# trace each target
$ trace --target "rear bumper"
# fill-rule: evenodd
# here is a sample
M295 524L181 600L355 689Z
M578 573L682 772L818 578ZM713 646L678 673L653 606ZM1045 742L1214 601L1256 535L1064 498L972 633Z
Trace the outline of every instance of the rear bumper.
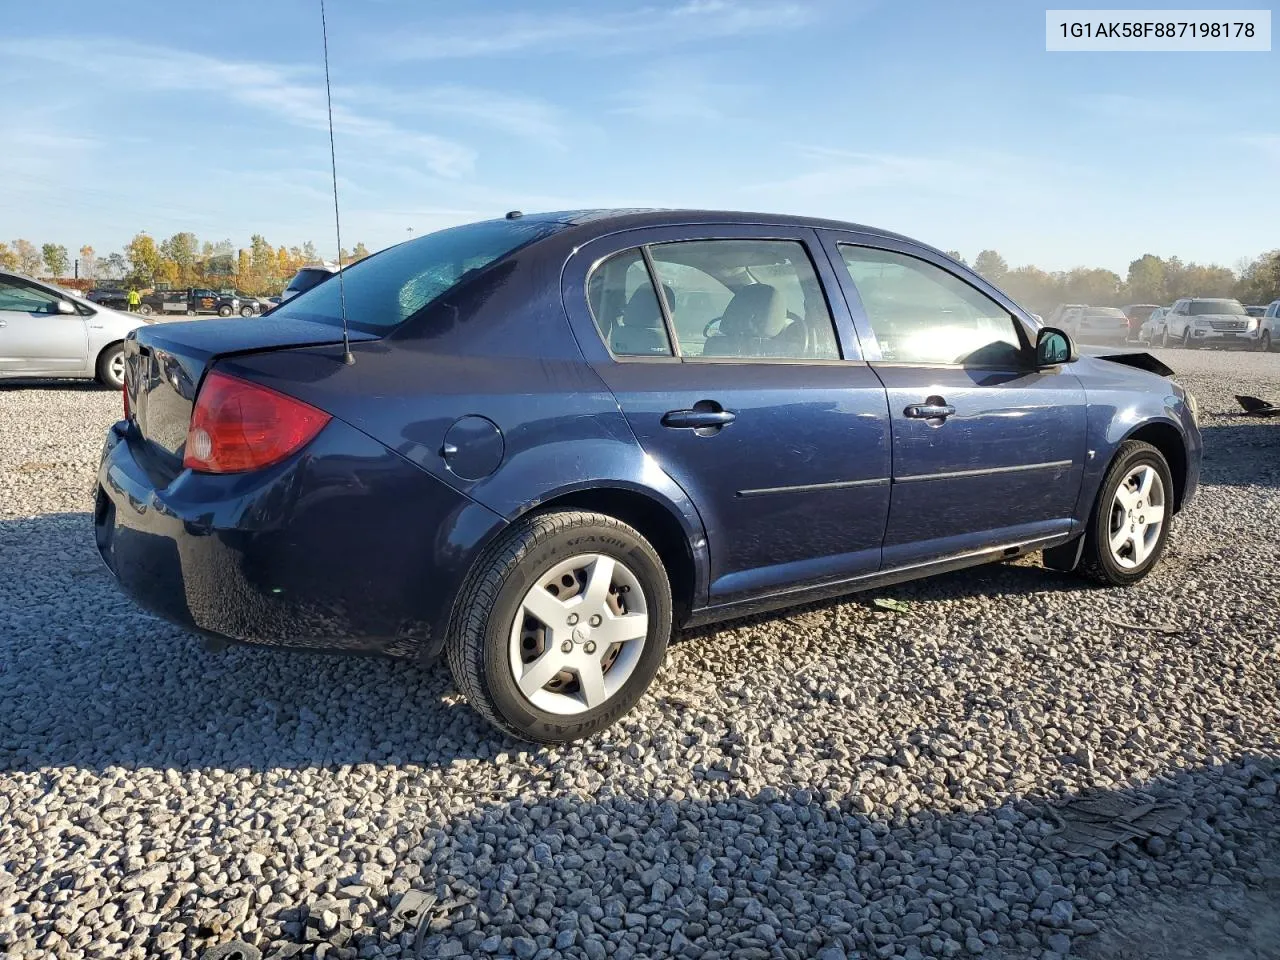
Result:
M108 430L100 466L94 517L97 548L126 593L144 607L184 627L234 641L292 648L432 657L439 651L457 590L478 547L504 525L498 517L348 425L333 420L301 455L254 474L211 476L184 471L166 485L149 473L139 440L121 421Z

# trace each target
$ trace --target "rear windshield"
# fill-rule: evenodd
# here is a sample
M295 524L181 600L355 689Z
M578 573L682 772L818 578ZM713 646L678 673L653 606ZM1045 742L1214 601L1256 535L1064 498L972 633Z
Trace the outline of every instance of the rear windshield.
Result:
M1189 305L1189 314L1194 316L1211 315L1233 315L1242 316L1246 315L1244 308L1237 300L1192 300Z
M1092 317L1108 317L1125 319L1125 315L1123 311L1118 308L1092 308L1088 310L1086 315Z
M349 327L367 332L384 333L403 322L458 284L468 274L479 271L517 248L547 235L559 228L559 224L543 221L499 220L470 224L439 231L386 249L343 270L341 288L338 279L322 283L285 302L272 313L277 317L289 317L341 325L340 293L344 291Z

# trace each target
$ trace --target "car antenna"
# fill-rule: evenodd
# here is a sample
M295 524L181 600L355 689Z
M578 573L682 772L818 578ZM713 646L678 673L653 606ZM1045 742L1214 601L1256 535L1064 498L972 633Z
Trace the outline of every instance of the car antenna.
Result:
M347 312L345 302L345 290L341 259L342 251L338 197L338 184L336 174L336 154L334 144L334 133L327 39L327 28L324 0L320 0L325 73L326 97L327 106L335 221L335 230L338 249L338 279L343 340L343 362L347 365L354 365L354 358L350 347Z

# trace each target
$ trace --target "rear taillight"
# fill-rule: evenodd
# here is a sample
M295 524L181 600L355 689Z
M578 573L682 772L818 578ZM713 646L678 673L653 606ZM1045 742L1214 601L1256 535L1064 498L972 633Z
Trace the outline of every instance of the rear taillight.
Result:
M215 371L207 376L197 395L185 446L184 467L207 473L231 473L255 470L277 463L306 445L332 419L328 414L300 401L265 387Z

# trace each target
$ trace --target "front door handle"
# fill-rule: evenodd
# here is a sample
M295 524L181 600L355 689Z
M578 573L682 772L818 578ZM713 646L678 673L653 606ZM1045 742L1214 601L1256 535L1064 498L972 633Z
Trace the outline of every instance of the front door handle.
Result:
M930 396L924 403L909 405L904 410L904 416L914 419L937 420L941 421L955 414L955 407L946 403L945 399L939 396Z
M736 414L726 410L711 410L684 409L668 411L661 420L663 426L674 428L719 428L733 422L736 418Z

